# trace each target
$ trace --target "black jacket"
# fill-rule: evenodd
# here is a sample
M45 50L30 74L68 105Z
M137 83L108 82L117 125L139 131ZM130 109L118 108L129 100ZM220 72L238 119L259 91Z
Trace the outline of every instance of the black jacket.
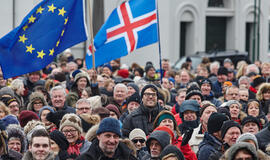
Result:
M156 117L159 113L159 112L163 110L163 109L161 106L157 105L156 107L152 108L145 107L142 103L140 106L140 107L131 113L125 118L122 128L122 133L124 137L128 137L130 132L134 129L137 128L143 129L142 130L146 133L144 134L149 135L153 130L153 123Z
M132 152L124 143L120 142L119 143L118 147L115 152L115 154L113 158L109 158L105 156L103 152L100 148L98 139L95 139L90 147L87 152L86 152L77 158L76 160L117 160L138 160L132 154Z
M263 129L258 133L255 135L257 139L259 144L259 148L263 151L265 152L266 147L270 142L270 126L267 127Z

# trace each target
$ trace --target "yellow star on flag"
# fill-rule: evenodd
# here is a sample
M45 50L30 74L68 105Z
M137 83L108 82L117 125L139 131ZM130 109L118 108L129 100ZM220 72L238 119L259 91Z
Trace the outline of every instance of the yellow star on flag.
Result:
M28 52L32 53L33 49L34 50L36 49L32 47L32 43L30 46L26 46L27 50L25 51Z
M41 7L41 6L37 9L36 14L40 13L41 15L42 13L44 9L44 8Z
M29 22L30 23L34 23L34 22L36 18L35 18L32 14L30 18L28 18Z
M37 52L38 54L37 58L39 58L43 59L43 57L45 54L43 51L43 50L39 52Z
M65 16L63 15L67 12L64 10L64 6L62 9L57 9L59 10L59 14L57 15L60 15Z
M68 21L68 16L66 19L65 17L65 21L64 24L66 25Z
M23 28L23 29L25 32L28 27L28 25L25 25Z
M65 31L63 28L61 35L62 37Z
M25 42L28 38L25 37L25 33L23 36L19 36L19 42L25 43Z
M53 56L54 51L54 47L53 49L49 50L50 51L49 56Z
M53 5L47 7L49 8L48 13L50 10L53 14L55 12L53 11L57 8L53 6L55 5L51 4Z
M60 40L58 40L56 44L56 47L58 47L60 42Z

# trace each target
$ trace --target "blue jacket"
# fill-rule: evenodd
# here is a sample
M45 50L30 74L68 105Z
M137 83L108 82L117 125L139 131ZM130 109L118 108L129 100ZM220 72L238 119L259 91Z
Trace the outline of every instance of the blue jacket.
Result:
M215 98L213 93L211 92L210 91L210 95L205 95L203 96L203 100L207 100L214 104L217 108L218 107L223 103L221 101Z
M212 90L214 93L214 97L218 98L222 96L223 96L222 90L222 86L221 83L218 82L218 81L214 81L216 82L213 82L212 86Z
M204 137L203 141L199 144L199 149L197 153L197 156L198 160L208 160L211 154L217 152L219 152L222 145L222 142L220 141L212 135L207 132L206 131Z

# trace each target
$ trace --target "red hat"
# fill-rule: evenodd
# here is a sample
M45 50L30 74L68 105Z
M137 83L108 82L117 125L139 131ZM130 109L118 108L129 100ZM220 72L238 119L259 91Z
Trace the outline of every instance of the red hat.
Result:
M129 74L129 71L126 69L121 69L119 70L118 71L118 75L122 77L123 78L128 78Z
M19 116L19 120L21 127L27 126L26 125L27 123L32 120L39 120L39 117L38 116L35 112L31 111L25 110L21 112Z

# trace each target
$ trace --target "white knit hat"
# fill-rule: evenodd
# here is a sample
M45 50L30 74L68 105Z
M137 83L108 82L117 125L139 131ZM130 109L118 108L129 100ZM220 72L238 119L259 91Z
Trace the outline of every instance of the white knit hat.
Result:
M60 131L62 131L62 130L65 126L69 126L73 127L79 131L81 134L82 132L82 125L81 120L77 115L73 113L68 113L70 114L65 114L62 119L60 123Z

